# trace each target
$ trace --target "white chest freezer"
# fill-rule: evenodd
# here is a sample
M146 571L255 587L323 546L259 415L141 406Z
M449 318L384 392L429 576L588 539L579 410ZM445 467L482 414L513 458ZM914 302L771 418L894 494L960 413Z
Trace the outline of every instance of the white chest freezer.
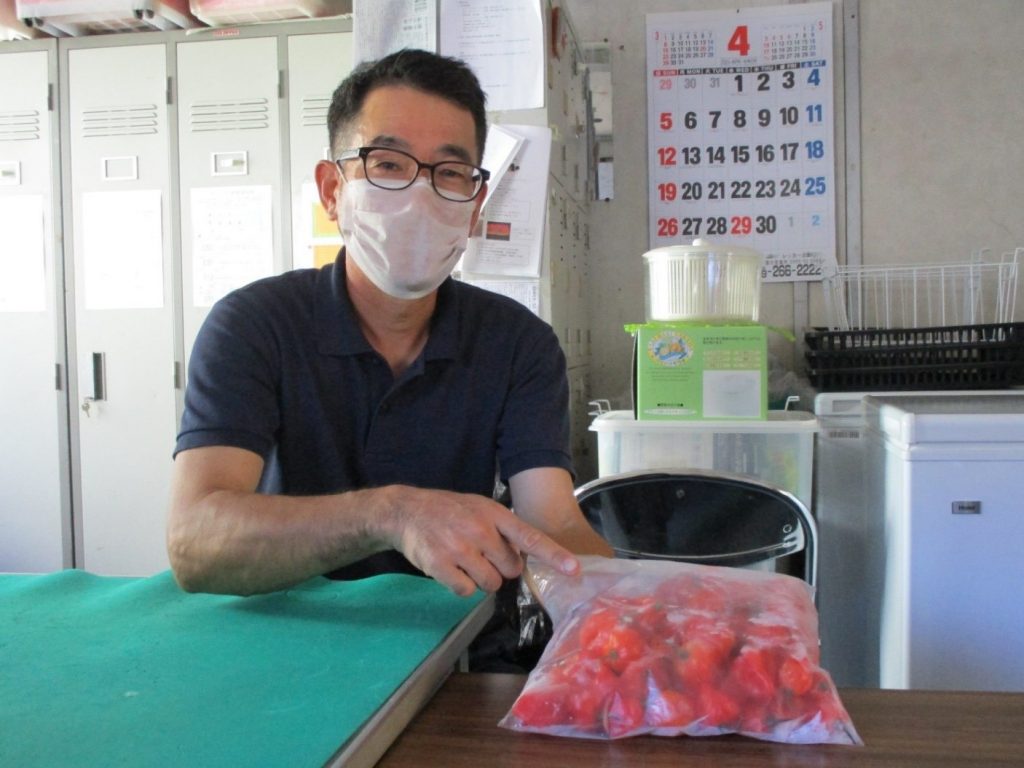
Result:
M867 512L866 588L878 592L868 604L867 629L878 628L880 686L894 688L1024 691L1024 395L953 393L927 396L869 396L864 399L867 426L864 487Z
M977 396L1021 396L1022 390L1007 390L900 392L833 392L817 394L814 401L814 412L820 426L815 441L813 503L819 536L819 569L817 595L820 624L822 663L838 685L850 687L876 687L880 686L879 605L883 576L882 568L869 568L870 545L884 535L883 521L874 502L869 505L865 490L866 466L870 432L863 399L868 396L893 398L956 397L961 399Z

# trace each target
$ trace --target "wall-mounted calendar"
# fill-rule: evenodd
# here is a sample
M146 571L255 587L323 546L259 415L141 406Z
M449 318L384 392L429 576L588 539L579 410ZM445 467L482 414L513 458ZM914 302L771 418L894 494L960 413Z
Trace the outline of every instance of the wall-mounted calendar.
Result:
M664 13L647 15L647 61L650 248L690 242L697 238L743 245L764 253L764 281L820 280L823 264L835 261L835 168L831 2L747 9Z

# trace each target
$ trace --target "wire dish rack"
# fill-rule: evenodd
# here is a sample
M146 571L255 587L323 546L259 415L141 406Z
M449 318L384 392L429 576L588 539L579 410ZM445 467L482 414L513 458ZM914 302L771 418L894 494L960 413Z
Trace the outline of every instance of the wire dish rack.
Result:
M911 329L831 331L818 330L805 334L808 380L819 391L941 390L1006 388L1024 384L1024 323L1000 323Z
M908 266L838 267L822 280L829 330L851 330L928 328L1011 322L1014 318L1018 270L1024 247L996 256L987 250L974 253L970 262Z
M829 329L817 328L805 334L807 373L812 386L821 391L855 391L1002 388L1024 384L1024 323L1013 322L1019 265L1024 248L994 258L989 251L977 252L968 263L898 267L841 267L823 280Z

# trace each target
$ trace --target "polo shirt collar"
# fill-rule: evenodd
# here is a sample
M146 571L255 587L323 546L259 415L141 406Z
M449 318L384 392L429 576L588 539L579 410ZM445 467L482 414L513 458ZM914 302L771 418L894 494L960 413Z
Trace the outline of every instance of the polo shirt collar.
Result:
M352 355L375 352L359 327L347 289L345 277L345 253L342 247L333 265L320 269L317 277L314 310L317 349L319 353L329 355ZM454 359L457 353L461 314L459 296L454 279L448 276L439 288L434 315L431 319L431 329L423 355L424 360L443 359Z

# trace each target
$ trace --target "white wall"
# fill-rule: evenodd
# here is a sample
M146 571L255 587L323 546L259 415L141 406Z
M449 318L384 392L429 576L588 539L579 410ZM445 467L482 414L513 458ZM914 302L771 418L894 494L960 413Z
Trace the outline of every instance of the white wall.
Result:
M861 241L864 264L891 264L962 260L984 245L998 252L1024 245L1024 54L1024 3L1019 0L859 0L861 164L847 171L860 174L862 215ZM614 408L629 404L630 339L622 329L623 323L643 321L642 253L647 249L645 19L647 13L733 7L718 0L565 0L582 41L607 41L611 51L615 163L615 200L592 203L590 319L593 339L592 396L610 398ZM794 287L788 284L765 285L762 320L770 324L793 328ZM836 68L841 75L843 15L856 5L835 0ZM845 195L837 195L837 230L839 261L846 260ZM775 335L771 351L789 365L802 365L793 346ZM809 284L810 325L823 322L820 286ZM843 77L837 77L836 109L837 141L843 143ZM839 152L837 181L842 178L847 159ZM745 0L743 7L782 4Z
M1024 244L1024 2L1018 0L861 0L861 94L863 162L863 235L865 262L884 264L948 259L966 254L982 245L1003 251Z

